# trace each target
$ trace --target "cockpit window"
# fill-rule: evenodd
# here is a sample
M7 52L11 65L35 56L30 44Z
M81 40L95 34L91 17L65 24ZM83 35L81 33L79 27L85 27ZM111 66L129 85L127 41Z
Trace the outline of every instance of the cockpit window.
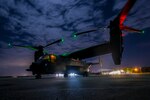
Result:
M52 54L51 56L50 54L50 61L53 63L57 62L56 61L56 56Z
M52 63L55 63L56 61L56 57L57 59L56 55L52 54L48 54L50 55L46 55L44 58L44 60L46 60Z
M44 60L46 60L52 63L55 63L56 61L56 55L52 54L48 54L50 55L46 55L44 58Z

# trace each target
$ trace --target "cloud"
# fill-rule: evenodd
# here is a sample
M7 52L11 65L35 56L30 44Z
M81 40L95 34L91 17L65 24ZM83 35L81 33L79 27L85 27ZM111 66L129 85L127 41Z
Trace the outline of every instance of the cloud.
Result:
M115 0L115 4L113 8L114 12L115 10L119 11L123 8L127 1L128 0L119 1L121 0Z
M148 4L150 4L150 1L144 0L140 1L142 0L137 0L137 1L134 6L129 13L127 18L125 22L125 26L126 25L136 28L141 29L145 29L150 27L150 13L149 12L150 8Z
M51 42L60 38L64 38L65 39L64 43L53 45L45 49L52 53L61 54L65 52L71 52L75 51L95 45L102 43L109 40L109 30L105 31L101 30L82 35L74 39L71 36L73 32L80 32L86 30L91 29L102 26L107 26L110 20L114 18L119 12L125 4L127 0L122 1L118 0L113 1L105 0L90 0L92 1L86 0L0 0L0 33L1 37L0 46L0 52L3 52L0 55L0 60L5 64L9 60L15 62L12 64L11 62L8 66L12 65L17 67L17 61L23 64L27 63L28 65L32 62L33 56L32 57L33 52L29 50L20 48L7 48L7 42L12 42L16 44L27 45L45 45L50 42ZM149 28L150 24L150 16L148 11L150 10L149 1L145 0L138 0L134 7L129 14L126 21L125 20L125 25L131 26L137 28Z

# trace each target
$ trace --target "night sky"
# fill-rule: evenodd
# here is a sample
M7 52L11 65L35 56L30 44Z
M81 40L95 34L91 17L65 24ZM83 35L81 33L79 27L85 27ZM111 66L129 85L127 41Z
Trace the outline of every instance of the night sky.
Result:
M109 30L107 29L98 30L98 31L82 35L76 38L71 37L73 32L79 32L84 31L102 26L103 27L107 26L110 20L111 20L117 16L127 1L128 0L0 0L0 75L25 75L30 74L25 71L33 61L33 56L34 52L28 49L15 47L11 48L6 44L11 43L21 45L45 45L56 40L63 37L65 41L62 43L55 44L46 48L49 52L59 55L68 52L72 52L92 46L104 43L109 40ZM150 0L138 0L130 12L124 24L128 26L133 27L138 29L142 29L146 32L143 34L122 32L125 33L124 42L124 51L122 59L122 64L119 66L133 66L137 65L144 66L150 66L150 5ZM114 64L111 55L112 54L109 54L101 56L103 63L103 68L109 68L120 67L115 65ZM98 57L94 57L86 60L96 62L98 61ZM93 66L93 70L97 70L98 66Z

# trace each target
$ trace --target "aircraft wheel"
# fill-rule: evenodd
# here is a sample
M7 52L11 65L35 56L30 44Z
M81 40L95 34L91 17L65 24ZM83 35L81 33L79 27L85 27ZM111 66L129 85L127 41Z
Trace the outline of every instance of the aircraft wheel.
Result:
M67 72L66 74L65 72L64 77L67 78L68 76Z
M88 72L84 72L83 75L83 77L88 77Z
M41 74L38 74L34 77L37 79L41 79Z
M36 72L32 71L32 75L35 75L35 73Z

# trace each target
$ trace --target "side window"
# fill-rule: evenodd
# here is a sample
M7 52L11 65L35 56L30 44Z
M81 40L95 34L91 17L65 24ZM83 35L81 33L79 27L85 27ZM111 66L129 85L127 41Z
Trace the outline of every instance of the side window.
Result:
M50 62L50 56L48 55L47 54L44 58L44 60L46 60Z

